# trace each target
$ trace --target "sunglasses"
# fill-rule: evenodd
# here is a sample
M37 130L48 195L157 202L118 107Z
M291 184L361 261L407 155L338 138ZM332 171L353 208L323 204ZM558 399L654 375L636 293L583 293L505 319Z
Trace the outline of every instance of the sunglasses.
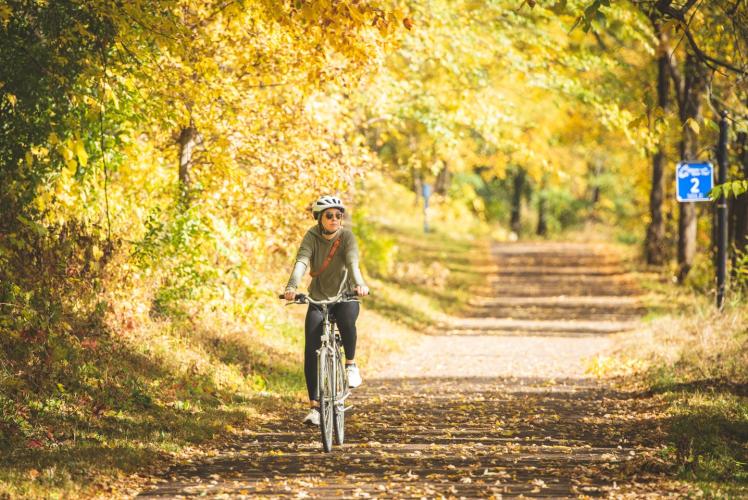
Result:
M335 213L327 212L324 214L327 220L331 220L335 219L340 220L343 218L343 213L339 212L333 212Z

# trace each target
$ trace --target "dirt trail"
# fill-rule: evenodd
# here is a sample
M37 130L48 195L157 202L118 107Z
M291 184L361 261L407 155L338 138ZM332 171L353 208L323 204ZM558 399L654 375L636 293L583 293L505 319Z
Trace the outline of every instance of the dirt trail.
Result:
M347 444L330 454L322 454L317 432L298 426L301 411L245 435L244 440L211 461L172 469L161 485L143 494L144 498L202 495L225 497L476 497L527 496L566 497L590 496L657 497L682 494L680 486L656 470L656 448L661 437L656 403L602 386L585 374L585 359L608 348L612 334L634 327L642 311L635 285L619 262L605 247L585 244L528 243L495 245L494 252L497 270L465 316L435 329L417 345L393 358L386 369L375 378L365 373L365 384L357 390L347 424Z

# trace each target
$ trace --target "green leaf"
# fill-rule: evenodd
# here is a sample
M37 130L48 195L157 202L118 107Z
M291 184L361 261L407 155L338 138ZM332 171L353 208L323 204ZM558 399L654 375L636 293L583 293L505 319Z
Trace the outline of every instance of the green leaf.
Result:
M17 220L40 236L47 236L47 230L44 226L21 215L18 215Z
M82 140L77 140L75 144L75 152L79 162L81 166L86 166L89 157L85 149L85 146Z
M748 192L748 180L738 180L734 181L731 181L715 186L710 193L710 198L713 200L717 200L724 196L725 198L729 198L731 196L736 197Z

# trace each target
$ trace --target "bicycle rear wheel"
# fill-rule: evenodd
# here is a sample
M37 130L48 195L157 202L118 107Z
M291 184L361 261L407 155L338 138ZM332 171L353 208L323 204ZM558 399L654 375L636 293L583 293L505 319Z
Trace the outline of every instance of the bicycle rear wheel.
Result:
M328 348L322 347L319 352L318 361L318 382L320 401L320 428L323 447L325 452L330 452L332 448L333 434L333 420L335 392L334 389L334 380L333 357Z
M334 405L334 412L333 416L334 424L335 443L341 446L344 442L345 403L344 401ZM343 364L342 357L338 351L338 356L336 356L335 387L335 399L341 399L348 388L346 373Z

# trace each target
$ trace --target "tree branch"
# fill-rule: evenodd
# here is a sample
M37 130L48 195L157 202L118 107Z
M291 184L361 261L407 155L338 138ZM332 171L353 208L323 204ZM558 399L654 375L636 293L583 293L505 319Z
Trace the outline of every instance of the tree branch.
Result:
M737 0L732 8L727 12L728 16L732 18L737 12L743 2L743 0Z
M194 30L197 26L202 27L206 26L209 22L231 5L237 2L237 0L228 0L222 4L217 7L210 15L203 19L198 22L189 25L189 30Z
M595 38L599 47L603 52L607 52L608 50L607 44L605 42L602 38L602 37L596 30L592 30L593 35Z
M686 4L680 9L684 16L698 0L688 0Z
M682 12L680 10L676 9L671 6L671 0L658 0L655 5L655 8L663 14L677 20L684 21L684 17Z
M711 69L716 71L720 68L729 70L740 75L748 75L748 70L738 67L733 64L709 55L698 44L690 29L689 24L686 20L686 15L688 12L698 0L688 0L686 4L679 10L671 6L672 0L658 0L655 5L656 9L663 14L679 22L680 26L683 30L684 34L696 56Z
M748 70L737 67L727 62L708 55L699 47L687 25L683 24L684 32L696 56L698 57L712 69L716 71L718 69L714 66L718 66L732 71L741 75L748 75Z

